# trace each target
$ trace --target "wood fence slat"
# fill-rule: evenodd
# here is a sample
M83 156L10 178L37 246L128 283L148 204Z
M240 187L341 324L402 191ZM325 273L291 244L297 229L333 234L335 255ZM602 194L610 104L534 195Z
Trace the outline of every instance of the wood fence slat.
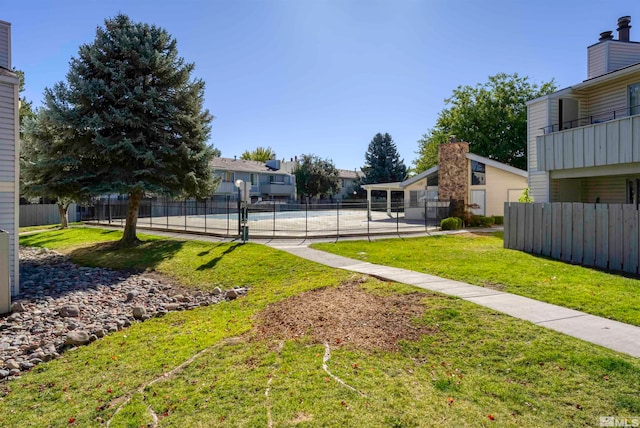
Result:
M609 269L618 271L622 270L622 246L623 226L622 205L616 204L609 204Z
M540 254L550 257L552 253L553 233L552 235L553 227L552 215L553 213L552 204L548 203L543 203L542 230L543 236L542 243L542 253Z
M634 205L626 204L623 208L623 270L626 272L636 274L638 271L638 211Z
M517 213L517 207L518 203L512 203L510 206L510 230L509 239L509 248L513 249L517 248L518 224Z
M534 203L524 203L525 215L525 219L526 225L525 234L524 251L532 254L534 235L534 230L533 211Z
M562 223L562 233L561 237L562 243L561 256L561 260L568 262L572 261L572 236L573 230L572 226L573 216L573 207L572 203L562 203L562 215L561 219Z
M590 203L588 204L583 204L583 240L584 244L583 251L583 259L582 263L587 266L595 266L596 242L596 205Z
M571 262L577 264L581 264L583 260L584 228L584 204L580 203L573 203L572 206L573 217L571 221L572 223L572 249Z
M532 252L535 254L542 254L542 247L543 227L542 223L543 213L543 204L537 203L533 204L533 216L532 220L533 224L533 243Z
M561 259L562 251L562 203L551 203L552 211L551 217L552 215L551 246L551 257L559 260Z
M609 222L608 215L609 213L607 204L596 204L596 234L595 245L596 251L595 266L604 269L608 269L609 241Z
M525 218L525 203L519 203L516 205L517 215L517 231L518 229L516 244L516 250L524 250L525 232L526 227Z
M510 205L509 201L504 203L504 208L503 213L504 211L503 228L503 248L511 248L509 245L509 240L511 231L510 210Z

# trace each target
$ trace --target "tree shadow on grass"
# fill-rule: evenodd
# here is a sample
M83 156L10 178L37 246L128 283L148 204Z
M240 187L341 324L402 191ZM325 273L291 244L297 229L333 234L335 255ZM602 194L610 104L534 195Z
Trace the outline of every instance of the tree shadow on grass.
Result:
M143 241L136 245L131 247L123 248L118 247L118 241L100 243L76 249L72 251L69 255L73 262L79 264L87 266L106 266L112 269L135 271L139 272L142 271L153 270L163 261L172 258L185 245L185 241L169 240L151 240L149 241Z
M198 267L197 270L200 271L210 269L214 267L223 257L229 254L235 250L238 246L243 244L235 244L231 245L219 255L219 256L212 259L208 262Z

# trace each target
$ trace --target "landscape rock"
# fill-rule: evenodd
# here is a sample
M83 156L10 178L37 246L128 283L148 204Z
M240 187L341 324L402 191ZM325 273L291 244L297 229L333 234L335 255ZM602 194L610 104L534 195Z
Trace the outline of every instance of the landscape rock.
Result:
M90 336L88 332L80 330L74 330L67 333L65 340L65 345L84 345L90 341Z
M132 309L132 313L134 318L139 320L144 318L143 317L146 315L146 311L144 307L137 306Z
M65 256L50 250L26 247L20 247L20 295L14 296L10 315L0 319L0 380L8 380L44 361L49 361L59 356L66 346L80 346L154 316L164 316L170 312L218 303L225 300L227 293L218 288L212 292L193 291L166 283L159 279L132 273L99 268L81 267L74 264ZM248 293L248 289L236 288L234 292L236 296Z

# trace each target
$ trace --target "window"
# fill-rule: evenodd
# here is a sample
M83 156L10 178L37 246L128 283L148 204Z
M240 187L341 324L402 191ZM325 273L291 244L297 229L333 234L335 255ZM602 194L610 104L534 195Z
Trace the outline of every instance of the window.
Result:
M251 177L251 185L257 185L258 183L257 178L257 174L253 174L252 172Z
M228 171L226 171L224 177L224 182L234 182L234 172Z
M640 114L640 82L629 86L629 94L628 98L629 110L630 115Z
M640 179L627 179L627 194L626 203L633 204L637 207L640 205Z
M471 163L471 185L485 185L486 181L485 164L483 163L472 160Z
M280 175L270 175L270 184L283 184L285 183L285 179L284 176Z

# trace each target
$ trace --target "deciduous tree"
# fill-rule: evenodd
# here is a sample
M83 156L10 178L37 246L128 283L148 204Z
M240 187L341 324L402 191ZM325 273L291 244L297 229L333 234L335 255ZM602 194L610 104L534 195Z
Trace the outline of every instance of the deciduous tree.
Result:
M339 173L331 160L322 159L315 155L307 154L303 154L298 161L293 171L296 181L296 186L298 194L302 197L308 197L313 198L325 195L335 194L340 191L340 184Z
M246 160L251 160L265 163L268 160L276 158L276 154L271 147L258 147L252 151L246 150L240 157L241 159Z
M137 242L136 229L139 204L144 194L154 194L172 196L206 196L211 194L216 184L209 164L214 152L206 143L210 134L211 115L204 107L204 81L190 77L195 67L178 55L177 42L165 29L152 25L132 21L126 15L121 14L105 21L104 27L97 27L95 40L80 47L77 57L72 58L66 83L59 82L44 92L48 114L56 128L68 130L69 135L62 140L65 152L75 164L80 185L91 194L126 194L128 198L128 210L124 232L120 245L127 246Z
M521 77L517 74L500 73L490 77L487 83L470 86L460 86L454 90L452 96L445 100L445 108L441 112L434 127L419 140L418 158L414 160L415 170L420 172L433 165L433 152L437 153L437 145L447 141L449 135L456 135L458 140L469 142L471 152L522 169L527 169L526 148L526 130L527 124L526 101L554 92L556 88L553 80L538 85L530 82L529 77Z

